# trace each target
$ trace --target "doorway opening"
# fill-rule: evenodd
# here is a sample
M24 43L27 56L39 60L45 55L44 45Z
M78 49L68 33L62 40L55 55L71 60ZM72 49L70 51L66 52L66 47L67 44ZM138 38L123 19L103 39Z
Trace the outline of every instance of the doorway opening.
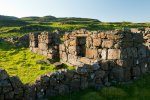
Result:
M84 57L85 57L86 51L86 37L77 37L77 56Z

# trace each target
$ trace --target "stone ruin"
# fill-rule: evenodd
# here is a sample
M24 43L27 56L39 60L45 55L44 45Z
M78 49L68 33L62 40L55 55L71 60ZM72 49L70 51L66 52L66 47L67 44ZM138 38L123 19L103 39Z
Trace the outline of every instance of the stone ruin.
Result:
M71 32L67 32L63 37L64 42L61 44L59 44L60 42L58 34L45 32L41 33L42 34L32 33L30 35L30 48L33 53L38 53L47 56L52 59L57 58L59 58L61 63L63 63L74 66L77 69L84 69L81 71L85 71L84 66L91 68L92 67L96 70L100 69L107 73L107 76L109 80L118 82L129 81L138 77L142 74L147 72L149 67L150 67L149 63L150 55L150 28L146 28L140 29L132 28L131 30L127 30L101 31L88 31L83 29Z
M59 58L59 50L60 38L58 33L54 32L43 32L41 33L30 33L29 36L30 41L29 41L30 43L29 48L30 46L30 50L34 53L35 53L39 54L44 55L51 59Z
M128 81L135 78L148 71L148 67L150 67L150 65L148 59L150 59L150 32L147 28L147 30L143 30L139 32L139 29L137 32L127 31L116 31L118 30L112 31L94 31L92 32L84 30L75 31L68 33L67 32L64 36L64 43L60 45L59 49L61 62L71 65L76 66L78 69L86 64L88 66L92 66L98 69L99 68L108 73L108 76L110 80L121 81Z
M150 31L147 29L143 30L135 29L130 31L94 31L80 30L67 33L64 36L64 43L60 44L58 37L54 34L45 32L41 33L30 33L30 49L33 53L37 53L45 55L52 59L58 57L59 57L61 62L67 64L72 65L77 69L73 70L61 69L55 72L45 74L41 76L36 80L34 84L30 85L26 84L26 85L22 84L18 77L9 77L5 70L0 69L0 100L17 100L15 99L24 100L34 100L41 99L45 97L68 94L77 91L90 87L94 87L96 89L100 89L104 86L109 86L113 83L128 82L135 79L139 78L141 75L150 71ZM57 50L54 52L48 52L52 50Z

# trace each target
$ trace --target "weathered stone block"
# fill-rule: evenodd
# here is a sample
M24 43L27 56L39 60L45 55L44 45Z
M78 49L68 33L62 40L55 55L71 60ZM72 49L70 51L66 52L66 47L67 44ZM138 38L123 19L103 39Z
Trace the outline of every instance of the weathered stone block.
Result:
M47 51L43 51L42 55L43 54L45 56L49 55L48 54L48 52Z
M69 54L68 57L68 62L73 65L76 65L77 63L77 56Z
M32 48L32 52L36 54L36 52L37 54L39 49L37 48Z
M47 57L50 59L54 58L53 57L53 55L49 53L48 53Z
M63 38L65 41L69 39L69 34L67 33L65 33L63 37Z
M102 44L102 48L113 48L114 42L113 40L103 40Z
M62 52L62 54L60 56L61 60L65 62L67 61L67 56L66 52Z
M108 49L103 49L101 54L101 58L104 60L108 59L107 58L107 53L108 55L107 50Z
M82 63L87 64L91 64L91 60L90 59L85 57L81 57L80 60Z
M65 51L65 45L64 44L60 44L59 47L60 52L61 51Z
M44 52L40 49L37 51L39 52L37 53L42 55L43 53Z
M94 62L96 63L92 64L92 67L94 71L99 69L101 67L98 62Z
M67 41L64 41L65 46L68 47L70 42L70 40L65 40Z
M98 52L97 49L88 49L87 47L86 52L86 57L90 58L94 58L95 60L98 56Z
M116 41L118 42L114 44L114 48L116 49L120 49L121 48L121 44L120 41Z
M108 59L111 60L116 59L120 59L120 55L121 53L120 49L108 49Z
M75 54L76 50L76 46L69 46L68 49L70 54L77 55Z
M109 32L111 33L107 33L107 38L113 40L121 39L122 38L122 34L120 33L114 33L116 32L113 33Z
M39 49L43 50L47 50L48 48L48 44L44 43L39 43L38 45Z
M109 62L109 60L101 60L100 63L101 67L99 67L103 70L107 70L106 71L110 69Z
M99 47L100 45L101 47L101 39L99 38L97 39L93 39L93 46Z
M93 43L92 42L92 38L91 37L87 37L86 43L86 47L89 48L91 47Z
M77 45L76 40L76 39L72 40L71 40L69 44L69 46L76 46Z
M98 37L103 39L106 38L106 33L104 32L100 32L99 34L98 32Z

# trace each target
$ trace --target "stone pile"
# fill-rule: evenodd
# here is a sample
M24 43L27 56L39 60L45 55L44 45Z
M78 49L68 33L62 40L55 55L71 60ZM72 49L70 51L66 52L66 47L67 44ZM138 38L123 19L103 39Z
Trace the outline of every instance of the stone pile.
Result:
M31 51L34 53L36 53L47 56L48 58L53 59L58 58L59 54L59 45L60 41L59 34L55 32L49 33L51 32L44 32L40 33L31 33L29 34L30 42L30 46L29 46Z

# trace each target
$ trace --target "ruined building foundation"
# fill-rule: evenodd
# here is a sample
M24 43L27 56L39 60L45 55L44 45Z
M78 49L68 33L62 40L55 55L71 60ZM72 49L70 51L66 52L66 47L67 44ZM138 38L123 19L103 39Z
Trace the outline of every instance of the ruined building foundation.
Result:
M67 33L64 36L64 41L61 45L57 34L45 32L41 33L30 33L30 50L34 53L42 54L52 59L59 58L61 62L69 65L73 65L76 69L72 70L63 69L58 71L46 74L39 77L34 84L30 85L25 85L20 82L19 78L15 77L10 77L4 70L0 69L0 100L11 99L35 100L38 99L50 96L63 95L91 87L93 87L96 89L100 89L104 86L109 86L113 83L127 82L136 79L145 73L150 72L150 33L149 29L143 29L141 30L137 29L133 29L130 31L94 31L80 30Z

